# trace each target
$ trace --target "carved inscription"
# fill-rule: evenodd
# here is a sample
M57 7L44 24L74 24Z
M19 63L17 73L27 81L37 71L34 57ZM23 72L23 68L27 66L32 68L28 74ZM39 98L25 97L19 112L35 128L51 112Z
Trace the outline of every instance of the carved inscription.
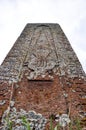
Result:
M28 64L28 68L30 68L32 70L40 72L45 72L47 70L53 69L56 64L56 57L53 46L54 43L52 43L52 37L51 32L49 27L41 26L39 27L37 27L34 32L34 36L33 34L31 45L29 53L30 51L31 53L27 55L29 56L28 59L29 63Z

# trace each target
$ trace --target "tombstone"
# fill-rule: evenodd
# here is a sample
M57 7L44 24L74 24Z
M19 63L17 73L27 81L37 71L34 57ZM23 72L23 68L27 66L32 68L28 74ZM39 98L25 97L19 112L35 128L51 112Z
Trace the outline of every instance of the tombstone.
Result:
M13 104L17 110L24 109L27 111L33 110L44 115L47 119L51 114L64 113L70 114L70 116L75 116L81 112L85 112L86 110L86 77L81 65L67 38L64 33L59 24L50 24L46 23L48 24L27 24L23 31L14 44L12 48L9 52L5 59L0 67L0 114L1 118L4 112L8 107L9 106L11 108L10 102L14 100L15 104Z

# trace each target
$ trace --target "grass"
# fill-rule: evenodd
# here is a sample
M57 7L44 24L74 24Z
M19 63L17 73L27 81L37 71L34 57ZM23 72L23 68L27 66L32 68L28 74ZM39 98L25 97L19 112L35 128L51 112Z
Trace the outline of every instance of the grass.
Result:
M26 128L26 130L31 130L29 122L28 122L26 117L24 115L22 118L22 123Z
M78 118L76 118L76 119L72 121L69 125L68 127L67 125L68 130L82 130L81 123L80 119ZM50 129L48 130L66 130L66 128L59 125L59 122L54 128L53 124L53 120L51 118L50 121Z
M76 120L76 122L75 120L77 130L81 130L82 128L81 127L81 123L78 117Z
M53 125L53 121L51 117L50 120L50 130L53 130L54 129Z
M68 127L68 130L82 130L81 126L81 122L79 118L77 118L72 121L71 122ZM53 120L54 119L50 118L50 126L49 130L66 130L65 126L63 129L63 127L59 125L59 123L57 123L57 124L54 128L53 121ZM30 125L30 124L25 116L23 116L21 117L22 123L22 125L25 126L26 130L31 130ZM6 122L8 129L8 130L12 130L13 124L13 122L8 118L6 118Z
M4 119L6 120L6 122L8 130L12 130L13 122L8 118Z

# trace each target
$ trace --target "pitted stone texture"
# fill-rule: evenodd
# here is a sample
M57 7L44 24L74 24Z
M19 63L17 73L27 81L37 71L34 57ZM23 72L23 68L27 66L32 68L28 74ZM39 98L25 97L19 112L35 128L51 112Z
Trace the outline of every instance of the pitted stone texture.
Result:
M9 129L8 122L12 122L12 130L27 130L28 128L27 127L27 123L29 125L31 130L35 129L36 130L44 130L45 128L46 122L47 124L47 119L40 114L41 113L37 113L34 111L30 111L28 112L22 109L18 112L14 106L10 111L9 116L7 116L7 111L5 111L2 117L2 130L8 130Z
M6 81L10 80L11 81L15 81L15 82L22 78L24 70L27 70L29 73L28 75L31 79L30 75L32 75L31 72L32 74L31 70L34 71L33 76L33 78L43 74L43 75L45 74L46 76L46 71L50 70L52 69L55 74L60 76L64 75L68 75L70 77L84 77L84 75L85 75L77 57L69 43L69 42L66 37L62 30L58 24L27 24L25 28L18 39L17 40L5 59L0 68L0 81Z
M81 113L86 113L86 95L86 89L85 91L86 85L85 74L79 61L70 44L62 30L58 24L27 24L24 30L20 36L15 43L13 47L9 53L0 67L0 99L2 104L3 102L1 101L6 101L5 104L1 105L0 108L0 120L4 111L8 106L11 107L16 107L19 111L20 107L26 110L34 110L38 112L39 113L41 113L46 117L53 113L56 114L60 112L62 113L66 113L73 117L80 114L82 117ZM16 102L13 104L9 104L13 102L9 102L11 101Z

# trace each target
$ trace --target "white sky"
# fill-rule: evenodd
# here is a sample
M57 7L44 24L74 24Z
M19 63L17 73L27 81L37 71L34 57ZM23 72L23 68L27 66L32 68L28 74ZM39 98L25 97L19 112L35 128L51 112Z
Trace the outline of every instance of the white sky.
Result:
M22 31L27 23L59 23L71 44L79 59L86 73L86 70L86 28L86 0L0 0L0 64L1 64L7 54Z

